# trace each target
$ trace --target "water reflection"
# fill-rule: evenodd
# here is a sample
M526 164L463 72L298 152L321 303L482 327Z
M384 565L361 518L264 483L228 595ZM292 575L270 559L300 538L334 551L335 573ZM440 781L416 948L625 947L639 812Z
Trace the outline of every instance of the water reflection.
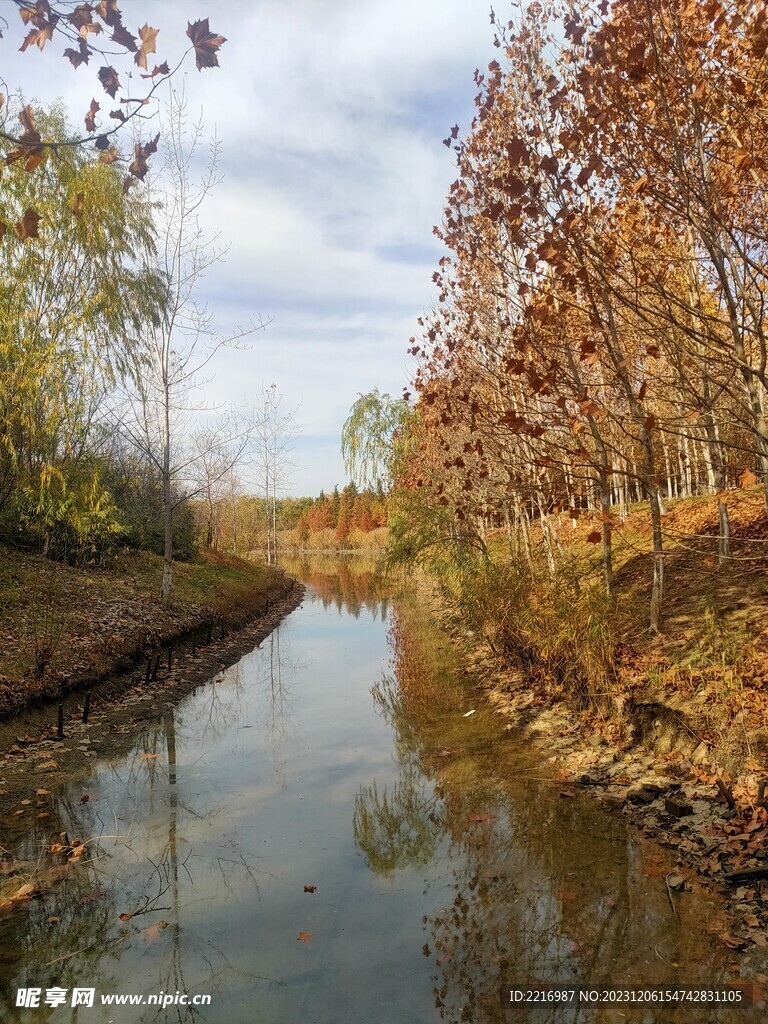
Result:
M716 911L700 893L676 895L673 910L661 877L670 865L589 799L564 798L537 758L488 711L414 595L384 600L370 565L357 573L349 560L340 566L307 565L298 571L310 585L306 603L255 651L172 708L168 707L111 757L98 762L82 788L62 786L46 804L48 817L0 833L0 844L16 854L3 870L44 879L44 895L0 917L0 1019L11 1024L168 1021L243 1024L396 1022L603 1021L680 1021L692 1018L681 1010L506 1011L500 1004L501 983L566 980L588 983L708 983L727 980L732 957L708 930L718 924ZM16 987L85 984L102 992L211 992L211 1007L126 1008L83 1012L67 1008L28 1010L14 1006ZM73 862L45 851L64 832L88 840L87 854ZM747 1020L750 1014L711 1010L708 1021Z
M458 672L445 670L452 659L432 629L425 627L422 607L405 599L396 608L393 625L395 676L386 676L371 690L375 704L393 728L402 777L389 796L378 796L376 781L361 789L355 805L355 837L372 870L389 875L405 866L433 858L441 834L450 846L440 852L448 873L426 883L451 894L437 912L424 918L428 937L423 950L434 962L434 1002L442 1020L488 1022L504 1019L499 996L505 985L560 981L597 987L622 985L726 984L731 977L724 948L705 928L723 926L706 895L685 894L673 907L661 876L671 869L671 858L628 832L590 799L566 796L546 776L537 758L501 730L498 720L486 712L463 718L468 694ZM516 1008L514 1020L672 1021L701 1020L700 1010L681 1008ZM706 1020L743 1020L760 1012L710 1008ZM424 798L425 779L432 783L432 798Z

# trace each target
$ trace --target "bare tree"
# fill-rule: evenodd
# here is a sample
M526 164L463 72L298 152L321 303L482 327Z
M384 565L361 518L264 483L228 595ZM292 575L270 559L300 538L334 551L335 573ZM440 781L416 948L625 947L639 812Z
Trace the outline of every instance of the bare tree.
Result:
M203 480L221 480L244 454L252 437L252 424L233 409L225 412L212 410L200 392L211 379L211 362L222 347L243 347L244 338L267 325L262 320L223 338L215 334L211 312L197 301L197 288L206 270L224 255L216 236L207 236L199 223L200 209L220 180L217 169L218 143L214 138L208 145L208 158L202 173L194 178L193 170L204 142L201 121L189 124L184 95L173 91L166 108L167 157L159 180L149 183L158 204L158 267L166 286L163 316L147 327L126 393L121 424L131 442L154 464L162 479L164 524L164 560L161 596L164 605L169 602L172 590L174 513L180 503L200 492Z
M281 407L283 399L274 382L269 387L262 384L259 394L259 404L253 415L255 450L258 476L260 483L259 489L263 497L265 523L266 555L268 564L272 564L277 559L277 497L284 489L292 463L290 459L292 448L292 439L296 432L295 422L295 410L285 413Z

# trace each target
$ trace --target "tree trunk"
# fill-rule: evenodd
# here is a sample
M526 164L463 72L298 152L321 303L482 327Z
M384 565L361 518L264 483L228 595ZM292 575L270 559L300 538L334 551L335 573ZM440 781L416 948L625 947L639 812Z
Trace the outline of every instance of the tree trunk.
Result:
M172 588L173 556L173 509L171 479L170 456L170 390L166 383L164 395L163 446L163 471L162 475L163 491L164 526L164 556L161 595L162 605L166 606L170 603Z

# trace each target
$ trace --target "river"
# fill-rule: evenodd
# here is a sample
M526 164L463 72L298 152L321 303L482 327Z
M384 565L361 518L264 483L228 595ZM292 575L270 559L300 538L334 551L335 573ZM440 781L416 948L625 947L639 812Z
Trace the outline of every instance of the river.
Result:
M64 786L52 793L53 814L23 832L0 831L0 844L47 878L47 894L0 916L0 1018L4 1024L137 1024L150 1021L219 1024L415 1024L508 1021L747 1021L754 1011L713 1006L703 1012L678 1007L561 1008L502 1007L502 987L540 981L619 986L726 983L739 959L716 938L719 911L712 898L699 892L670 895L663 881L672 861L586 795L564 796L544 762L487 707L413 591L393 598L374 586L369 572L303 565L298 570L307 583L306 599L263 644L149 724L126 755L97 759L84 786ZM108 1005L101 1000L110 995L177 997L210 994L210 1005ZM45 851L62 829L89 842L78 864L60 864ZM17 990L40 989L40 1004L54 987L66 990L64 1005L17 1007ZM74 987L94 990L94 1006L70 1006Z

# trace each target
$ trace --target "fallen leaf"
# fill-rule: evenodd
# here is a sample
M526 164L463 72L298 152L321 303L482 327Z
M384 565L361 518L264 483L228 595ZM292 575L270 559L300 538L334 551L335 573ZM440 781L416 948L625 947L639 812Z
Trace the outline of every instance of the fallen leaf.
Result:
M311 933L303 931L299 933L297 941L307 942L311 941L312 937Z
M133 915L130 913L124 912L119 915L119 919L121 922L125 922L131 919Z
M495 820L494 816L489 813L474 813L469 816L470 822L491 822Z
M740 949L746 945L746 940L726 933L721 933L719 937L730 949Z
M313 893L317 890L317 886L313 884L309 885L305 885L304 888L304 892L307 893Z
M145 753L141 755L140 754L140 759L156 759L158 754L154 753Z

